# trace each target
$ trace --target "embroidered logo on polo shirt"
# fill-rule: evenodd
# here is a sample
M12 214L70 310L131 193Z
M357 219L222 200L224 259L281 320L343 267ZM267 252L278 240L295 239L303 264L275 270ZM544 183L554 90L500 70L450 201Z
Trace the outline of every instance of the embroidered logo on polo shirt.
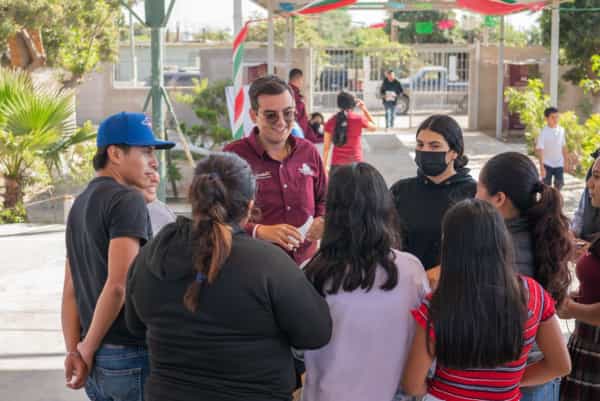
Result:
M258 173L254 176L256 176L256 180L264 180L272 178L272 175L270 171L267 171L265 172Z
M314 176L315 174L314 172L307 163L303 163L301 168L298 169L299 172L304 175L309 176Z

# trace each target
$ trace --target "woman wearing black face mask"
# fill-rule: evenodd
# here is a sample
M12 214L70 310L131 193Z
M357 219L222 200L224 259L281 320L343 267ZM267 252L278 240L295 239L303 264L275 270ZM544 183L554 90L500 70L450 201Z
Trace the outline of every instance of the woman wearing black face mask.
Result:
M446 211L456 202L476 196L476 182L468 173L467 165L468 160L464 153L463 137L461 128L453 118L445 115L432 115L419 126L416 137L417 141L415 160L418 167L417 176L396 182L391 189L397 210L400 215L405 243L404 249L418 257L427 271L440 264L441 222Z

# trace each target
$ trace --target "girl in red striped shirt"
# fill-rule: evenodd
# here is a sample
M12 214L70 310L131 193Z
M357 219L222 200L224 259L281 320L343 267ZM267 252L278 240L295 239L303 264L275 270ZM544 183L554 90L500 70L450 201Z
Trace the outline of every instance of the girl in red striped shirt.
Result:
M545 383L570 371L570 360L555 313L553 298L534 280L517 274L514 269L512 243L501 215L487 201L467 200L456 204L444 217L442 232L442 268L438 288L412 313L418 325L402 380L403 392L413 395L427 394L424 400L465 401L485 400L494 401L518 401L521 397L519 386ZM545 358L532 365L526 366L528 352L536 341ZM427 381L427 373L435 358L436 366L433 378Z

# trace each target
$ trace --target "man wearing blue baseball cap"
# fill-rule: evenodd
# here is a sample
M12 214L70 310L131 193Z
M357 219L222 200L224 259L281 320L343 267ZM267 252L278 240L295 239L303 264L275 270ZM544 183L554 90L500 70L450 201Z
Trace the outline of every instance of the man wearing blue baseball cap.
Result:
M83 387L91 400L143 400L143 384L149 372L145 339L133 336L127 329L123 315L126 280L129 267L143 244L152 236L147 208L143 196L134 187L144 188L150 185L158 166L155 149L170 149L175 143L158 140L153 135L149 118L143 114L123 112L109 117L101 123L97 135L97 151L93 161L96 176L74 202L67 221L66 236L67 255L62 306L62 324L67 353L65 360L65 373L68 387L75 389Z

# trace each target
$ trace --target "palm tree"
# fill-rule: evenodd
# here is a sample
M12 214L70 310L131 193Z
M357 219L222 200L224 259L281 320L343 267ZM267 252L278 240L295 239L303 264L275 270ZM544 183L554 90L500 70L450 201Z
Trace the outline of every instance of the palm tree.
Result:
M93 138L95 134L86 129L78 129L73 119L74 105L72 92L52 88L46 85L37 85L33 83L30 76L25 72L6 69L0 69L0 172L5 180L4 208L11 208L22 202L25 187L31 182L33 176L32 166L37 161L43 161L50 173L52 168L60 165L60 155L64 150L73 145Z

